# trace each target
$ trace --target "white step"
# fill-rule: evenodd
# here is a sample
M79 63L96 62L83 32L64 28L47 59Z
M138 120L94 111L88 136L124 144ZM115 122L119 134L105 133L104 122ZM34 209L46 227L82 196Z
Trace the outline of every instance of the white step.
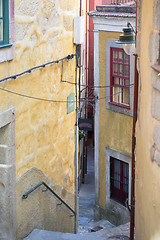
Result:
M80 233L76 234L66 233L55 232L43 230L36 229L27 237L23 239L26 240L129 240L129 235L130 225L128 222L127 224L121 225L117 227L108 227L96 232L86 233ZM101 225L107 223L104 221L100 221Z
M65 233L55 232L43 230L35 229L30 235L23 239L26 240L97 240L97 236L96 233L89 233L77 234ZM98 240L106 240L106 238L104 237L98 237Z

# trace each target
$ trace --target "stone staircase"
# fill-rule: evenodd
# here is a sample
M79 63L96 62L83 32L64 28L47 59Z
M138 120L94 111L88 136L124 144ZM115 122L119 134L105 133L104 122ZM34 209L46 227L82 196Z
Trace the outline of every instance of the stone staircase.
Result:
M129 231L130 227L129 223L116 227L106 220L101 220L101 221L94 223L90 223L90 226L88 226L88 232L86 231L82 231L80 228L77 234L65 233L55 232L37 229L34 230L30 235L23 239L26 240L129 240Z

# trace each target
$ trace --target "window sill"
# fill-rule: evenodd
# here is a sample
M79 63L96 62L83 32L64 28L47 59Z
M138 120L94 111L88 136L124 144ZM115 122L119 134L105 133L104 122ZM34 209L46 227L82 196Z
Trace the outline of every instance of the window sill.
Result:
M116 103L114 102L110 102L108 103L119 107L121 107L126 109L130 109L130 106L125 105Z
M0 45L0 49L3 48L11 47L13 44L3 44L5 45Z
M131 106L126 106L122 105L124 106L121 105L121 106L114 103L108 102L106 102L106 108L109 110L119 113L124 114L129 116L133 116L133 112L130 110L132 109Z
M7 44L5 45L0 45L0 63L13 60L14 56L14 45L12 44Z
M160 65L153 65L150 67L160 73Z

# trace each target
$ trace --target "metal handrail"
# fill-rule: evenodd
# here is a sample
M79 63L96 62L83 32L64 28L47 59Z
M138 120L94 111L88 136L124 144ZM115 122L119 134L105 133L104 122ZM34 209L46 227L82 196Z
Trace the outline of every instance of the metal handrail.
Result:
M44 185L46 187L46 191L49 190L57 199L61 201L61 204L59 205L64 204L76 217L76 212L65 202L64 201L64 200L55 193L46 183L42 181L42 182L38 184L34 187L24 194L22 195L22 199L27 199L29 194L31 193L35 190L42 185Z

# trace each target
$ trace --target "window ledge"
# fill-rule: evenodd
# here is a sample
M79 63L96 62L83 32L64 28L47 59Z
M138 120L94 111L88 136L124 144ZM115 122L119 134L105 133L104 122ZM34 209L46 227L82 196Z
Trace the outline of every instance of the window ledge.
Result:
M150 67L160 73L160 65L153 65Z
M0 49L3 48L11 47L13 44L3 44L5 45L0 45Z
M6 45L0 45L0 63L13 60L14 56L14 45L12 44L8 44Z
M130 107L125 107L127 106L123 107L125 106L121 106L108 102L106 102L106 108L109 110L119 113L124 114L129 116L133 116L133 113Z
M130 109L130 106L125 105L123 104L119 104L115 102L110 102L108 103L116 106L128 109Z

